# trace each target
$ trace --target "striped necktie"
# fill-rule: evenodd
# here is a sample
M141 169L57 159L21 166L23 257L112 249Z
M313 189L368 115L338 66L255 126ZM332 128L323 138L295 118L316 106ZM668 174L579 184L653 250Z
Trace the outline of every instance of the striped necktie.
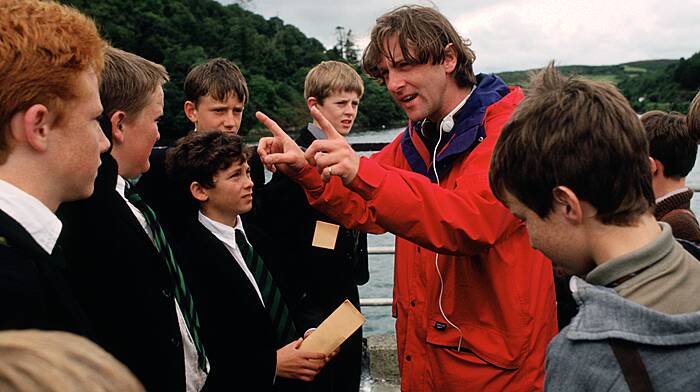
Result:
M290 315L286 304L279 289L275 283L269 271L264 264L263 260L247 242L243 233L241 230L236 230L235 236L236 242L246 264L253 275L262 296L264 304L276 333L276 335L279 347L287 344L295 339L296 335L296 329Z
M207 372L207 363L205 351L199 336L200 323L194 305L193 299L186 285L182 272L177 263L171 248L153 210L143 201L138 193L127 182L126 193L127 199L138 209L142 212L147 223L153 234L155 247L163 258L169 272L174 288L174 294L198 354L198 364L200 369Z

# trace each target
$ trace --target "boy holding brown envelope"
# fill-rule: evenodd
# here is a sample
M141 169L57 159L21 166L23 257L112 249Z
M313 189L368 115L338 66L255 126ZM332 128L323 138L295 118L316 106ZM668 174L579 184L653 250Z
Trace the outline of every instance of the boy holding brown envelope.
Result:
M211 349L208 353L212 367L206 386L207 390L229 390L240 383L240 374L246 374L246 382L256 385L255 390L294 390L302 386L279 378L311 381L333 355L300 349L304 326L292 317L305 307L304 298L300 299L284 285L283 276L268 259L269 249L253 249L254 238L260 235L253 227L245 227L239 216L252 208L252 183L247 162L249 154L239 136L218 131L191 134L183 138L167 153L166 162L168 173L178 184L178 189L189 194L200 206L196 221L189 222L182 238L178 238L174 246L196 303L201 323L202 339Z

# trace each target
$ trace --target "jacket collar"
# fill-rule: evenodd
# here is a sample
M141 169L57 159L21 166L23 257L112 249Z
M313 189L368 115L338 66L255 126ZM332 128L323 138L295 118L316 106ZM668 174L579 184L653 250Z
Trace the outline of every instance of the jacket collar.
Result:
M449 138L447 143L439 152L436 159L437 170L440 175L447 172L455 158L477 146L486 136L483 123L485 114L489 106L497 102L509 93L509 88L499 77L491 74L478 74L476 85L465 105L454 115L455 125L452 131L442 136ZM402 150L412 170L429 178L435 183L435 175L430 165L432 158L432 153L428 151L420 137L422 120L418 121L410 121L406 131L403 135L401 142Z
M643 344L666 346L700 343L700 312L676 315L668 315L637 304L622 297L613 289L600 286L595 286L577 277L572 277L572 286L576 288L572 295L579 305L579 312L572 320L570 325L565 329L566 337L571 340L587 340L591 341L616 338Z

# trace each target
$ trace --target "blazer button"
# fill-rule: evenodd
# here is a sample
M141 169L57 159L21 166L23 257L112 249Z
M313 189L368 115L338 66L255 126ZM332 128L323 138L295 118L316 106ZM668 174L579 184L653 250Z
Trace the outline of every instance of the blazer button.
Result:
M179 348L181 344L181 340L177 338L173 337L172 339L171 337L171 342L174 346Z
M163 296L169 299L173 296L172 295L167 289L163 289L162 292Z

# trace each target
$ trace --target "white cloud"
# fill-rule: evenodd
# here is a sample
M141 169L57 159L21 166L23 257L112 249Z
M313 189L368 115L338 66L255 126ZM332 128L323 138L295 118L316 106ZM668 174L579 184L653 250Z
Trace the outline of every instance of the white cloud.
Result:
M553 58L560 64L611 64L646 59L687 57L700 50L700 0L638 0L634 2L624 2L612 0L473 0L468 2L455 0L435 0L437 7L455 26L462 35L471 39L477 56L476 69L482 72L492 72L541 67ZM325 46L330 47L335 43L335 26L341 26L352 29L360 47L364 49L369 39L369 32L377 16L403 3L396 0L375 0L368 2L336 2L313 0L253 0L250 10L266 17L278 16L287 23L293 24L306 34L320 40ZM419 4L431 4L423 0Z

